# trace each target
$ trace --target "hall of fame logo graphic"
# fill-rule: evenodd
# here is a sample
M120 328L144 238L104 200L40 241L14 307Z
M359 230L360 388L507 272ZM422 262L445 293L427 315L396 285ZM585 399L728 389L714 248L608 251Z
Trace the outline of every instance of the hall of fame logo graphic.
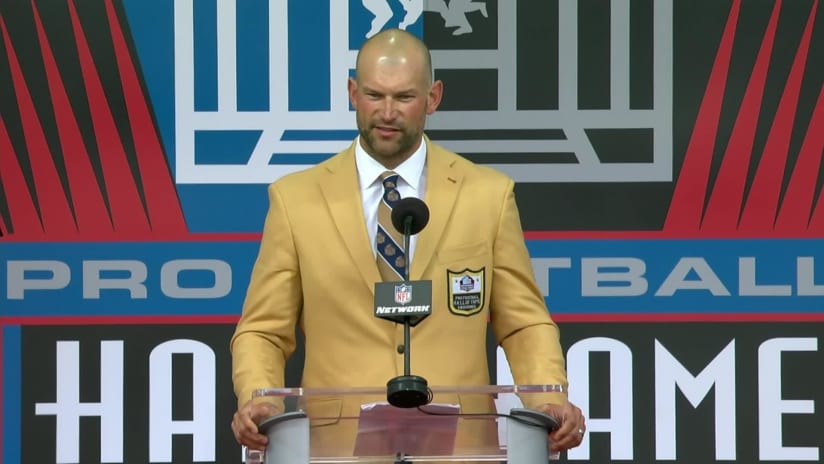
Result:
M673 180L672 96L673 0L656 1L650 15L652 73L653 107L639 110L630 106L630 2L611 2L609 42L610 96L607 108L583 108L577 98L593 90L579 70L579 8L576 2L559 2L558 39L543 46L558 47L558 75L545 77L556 85L559 100L556 108L523 110L517 103L520 79L517 59L518 1L418 0L329 1L329 12L283 0L272 1L257 16L266 18L258 28L238 28L239 1L217 0L212 22L200 20L199 6L192 0L176 0L174 10L174 118L176 182L180 184L262 184L307 167L347 147L357 133L345 83L354 70L357 49L365 39L386 28L398 27L422 36L424 17L445 29L448 36L471 37L481 25L496 31L496 48L472 49L443 48L431 43L434 73L485 71L498 76L494 110L450 109L436 111L427 124L432 133L463 132L467 136L434 140L461 154L519 154L538 155L487 163L521 182L636 182ZM592 142L591 130L647 131L652 151L642 161L604 162ZM257 44L266 44L257 61L242 59ZM267 76L259 86L240 84L250 74ZM575 162L558 162L559 154L572 154ZM243 95L258 102L244 109Z

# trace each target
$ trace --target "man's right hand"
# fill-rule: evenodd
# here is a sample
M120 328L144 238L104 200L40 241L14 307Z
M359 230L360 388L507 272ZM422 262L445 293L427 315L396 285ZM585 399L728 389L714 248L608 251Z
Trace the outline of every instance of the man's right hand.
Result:
M258 423L267 418L278 414L282 412L281 408L271 403L259 402L254 402L251 400L246 403L234 414L231 425L232 430L238 443L254 450L265 451L268 441L267 436L259 433L258 427Z

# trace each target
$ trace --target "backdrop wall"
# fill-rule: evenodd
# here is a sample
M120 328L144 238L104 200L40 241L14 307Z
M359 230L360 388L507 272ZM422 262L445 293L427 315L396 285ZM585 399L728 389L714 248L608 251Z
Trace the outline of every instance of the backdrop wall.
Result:
M431 45L436 77L446 82L444 103L427 125L434 140L477 162L493 166L512 176L537 279L555 319L561 324L573 399L588 414L588 433L583 445L561 458L568 461L820 462L823 444L824 358L820 346L824 332L824 18L818 1L718 0L385 0L69 0L62 2L6 0L0 3L0 309L2 462L229 463L242 460L228 426L234 409L228 343L243 300L267 205L266 184L318 162L349 144L356 133L345 90L358 47L367 36L384 27L406 27ZM491 371L499 383L511 383L504 361L490 345ZM300 355L289 366L290 385L300 377Z

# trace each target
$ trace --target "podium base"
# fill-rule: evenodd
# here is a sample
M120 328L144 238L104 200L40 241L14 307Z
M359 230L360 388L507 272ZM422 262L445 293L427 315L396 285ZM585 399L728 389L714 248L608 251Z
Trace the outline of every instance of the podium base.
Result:
M387 382L387 400L391 405L402 408L416 408L427 404L432 400L426 379L419 376L409 375L396 377Z

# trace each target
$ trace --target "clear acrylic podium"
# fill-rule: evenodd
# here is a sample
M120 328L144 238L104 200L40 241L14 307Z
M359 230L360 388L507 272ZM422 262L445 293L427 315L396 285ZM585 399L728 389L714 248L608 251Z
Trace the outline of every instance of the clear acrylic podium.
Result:
M563 387L558 385L541 385L503 386L490 385L458 387L431 387L432 400L428 405L417 408L397 408L386 403L386 387L368 387L333 389L290 388L257 390L252 401L271 406L269 417L258 418L260 430L270 438L266 453L247 451L247 461L269 464L307 464L378 463L401 464L423 462L486 462L520 464L534 464L549 461L548 431L554 427L554 419L535 410L535 406L549 402L558 403L564 395Z

